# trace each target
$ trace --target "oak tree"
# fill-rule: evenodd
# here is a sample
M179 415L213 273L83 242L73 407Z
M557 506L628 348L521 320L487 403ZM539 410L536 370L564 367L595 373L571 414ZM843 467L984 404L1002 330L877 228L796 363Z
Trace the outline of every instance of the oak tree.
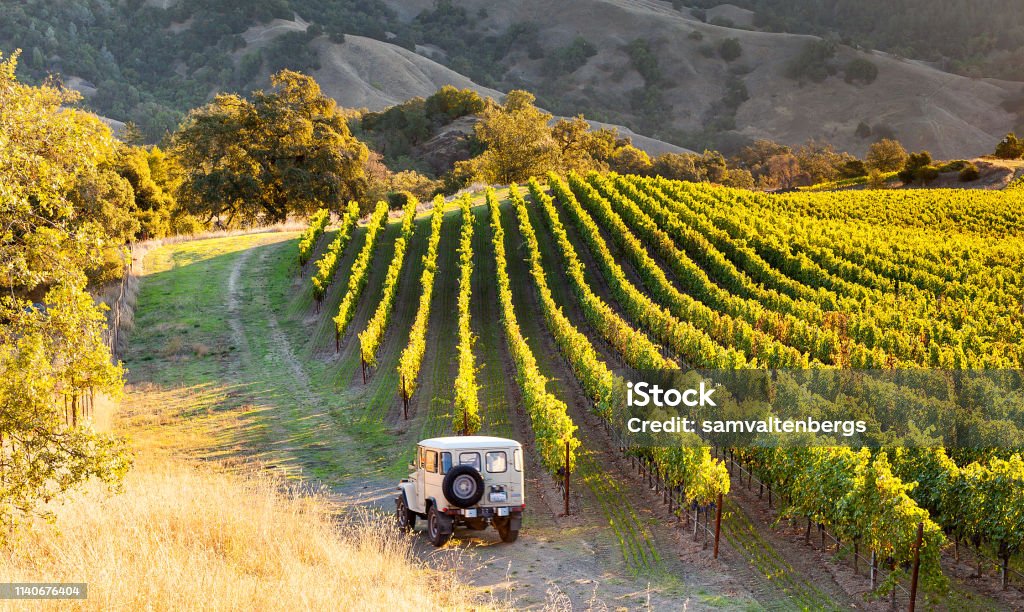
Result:
M190 213L231 226L282 222L290 215L307 215L321 207L338 211L346 201L360 198L365 187L364 168L368 155L367 147L352 135L334 100L324 96L314 78L285 69L271 77L271 91L255 91L250 101L237 95L220 94L208 104L191 112L173 139L172 152L183 173L177 194L178 202Z

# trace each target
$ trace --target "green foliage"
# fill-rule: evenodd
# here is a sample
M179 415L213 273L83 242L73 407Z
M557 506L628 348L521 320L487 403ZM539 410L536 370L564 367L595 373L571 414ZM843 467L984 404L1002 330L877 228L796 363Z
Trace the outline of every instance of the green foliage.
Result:
M426 347L425 341L430 314L432 296L435 283L438 250L441 228L443 222L445 202L443 196L438 195L434 199L428 248L423 260L424 266L420 279L420 296L417 311L410 332L409 340L399 359L398 369L399 377L399 391L404 399L411 398L417 389L417 382L421 364Z
M526 49L535 56L538 49L538 28L536 24L520 22L511 24L500 34L490 34L489 28L479 27L467 9L449 0L439 0L433 7L420 13L409 26L411 39L435 45L445 50L449 67L472 78L475 82L494 87L504 78L506 68L501 62L507 55L517 49ZM396 24L397 28L401 29L401 24Z
M473 252L472 247L474 215L472 211L470 198L467 194L459 200L462 219L462 227L458 252L460 273L458 303L458 371L454 386L454 410L452 418L452 429L464 435L472 435L478 432L482 421L479 410L478 387L476 380L476 366L472 348L475 341L470 324L470 314L471 284L473 268Z
M389 210L386 202L379 201L368 222L366 240L362 249L357 256L352 268L347 289L344 297L333 320L335 324L336 338L341 338L345 333L355 313L355 309L367 282L370 266L378 244L378 238L387 224Z
M633 239L633 231L662 258L688 290L688 294L677 294L669 288L664 289L676 304L677 316L684 320L691 320L723 344L736 344L752 355L754 345L770 348L771 342L756 333L749 333L744 323L824 363L834 363L839 340L835 332L818 327L815 323L819 316L780 292L764 288L745 276L719 252L709 239L684 223L678 214L674 214L668 199L660 189L616 176L613 188L625 197L610 198L615 215L603 207L594 207L594 212L606 225L621 230L612 237L620 242L625 253L637 260L634 265L649 270L652 277L657 276L656 270L642 263L644 256L629 246ZM699 353L711 355L718 349L706 343ZM592 178L591 183L599 186L603 183L609 194L613 194L611 184ZM690 294L718 313L710 312L704 307L687 299ZM727 333L737 333L736 339L726 342ZM785 349L771 347L782 358ZM708 275L713 274L721 286ZM762 361L775 362L762 356Z
M1006 135L997 145L994 153L996 157L1003 159L1018 159L1024 156L1024 142L1011 132Z
M730 75L726 83L726 91L723 97L722 102L726 109L734 114L737 109L746 101L750 98L746 85L742 79L734 75Z
M164 9L147 2L103 2L99 0L47 1L0 6L0 47L28 49L33 60L21 68L31 82L41 82L51 73L80 77L96 85L99 92L89 100L89 107L113 119L135 121L147 141L154 142L176 127L186 111L205 102L211 91L244 86L278 68L309 69L316 66L315 52L306 44L319 27L332 34L345 32L383 39L388 30L407 36L407 29L380 0L257 0L242 3L237 0L181 0ZM296 13L315 23L309 31L281 35L261 51L245 51L236 66L233 55L245 46L241 34L249 28L277 18L292 20Z
M908 0L896 3L879 0L837 0L830 2L794 2L790 0L737 0L734 4L755 11L755 22L758 27L767 31L840 36L852 46L877 48L907 57L931 60L950 58L959 60L963 67L979 67L991 76L1020 79L1019 62L1012 61L1024 43L1024 18L1014 0L995 0L985 5L982 11L972 0ZM701 0L705 6L714 6L714 2ZM992 59L979 62L985 56Z
M593 409L605 419L611 419L615 398L616 381L613 374L599 357L590 340L572 324L553 298L540 261L539 245L532 226L524 226L524 221L528 221L528 213L521 197L516 192L513 201L520 223L521 232L525 235L529 254L531 275L538 290L543 315L547 327L557 342L560 351L570 364L584 391L592 403ZM549 222L550 207L554 206L550 197L545 194L537 181L533 178L530 182L530 194L545 212L545 220ZM581 265L573 252L567 256L569 266L578 271ZM560 247L563 243L564 229L559 224L557 232Z
M450 85L446 85L424 100L417 97L379 112L364 113L358 124L375 149L384 152L389 165L395 166L401 157L409 154L414 147L429 139L439 127L447 125L457 119L482 112L486 105L484 99L472 89L459 90Z
M829 527L843 540L857 540L863 549L874 551L880 558L892 560L889 567L894 572L877 588L880 593L891 591L898 580L905 577L913 557L919 522L924 524L924 542L920 553L922 582L926 589L940 591L947 584L940 565L941 548L945 541L942 530L908 494L915 486L894 476L885 451L873 458L867 449L859 451L837 447L778 448L751 448L741 449L741 454L784 503L781 511L784 516L805 518Z
M876 65L869 60L859 57L851 60L844 66L845 82L850 83L859 82L863 84L868 85L874 82L878 75L878 69Z
M587 63L588 59L597 54L597 48L585 38L578 35L571 43L555 51L546 58L543 67L544 74L552 78L572 73Z
M868 152L865 162L869 169L873 169L882 172L891 172L900 170L907 163L908 155L906 151L898 141L891 139L882 139L872 144Z
M575 437L577 427L567 413L566 405L546 390L548 379L541 374L531 349L523 336L516 317L508 273L504 231L501 225L501 215L497 199L493 191L489 189L486 195L490 216L501 317L512 360L515 366L517 381L523 396L523 402L530 419L538 453L542 464L552 475L565 467L574 470L580 441ZM569 450L569 466L565 466L566 446Z
M261 55L266 71L272 73L276 73L286 69L301 72L310 72L321 68L317 51L311 47L310 43L314 37L310 31L303 32L293 31L278 36L266 47L261 50ZM310 26L309 30L313 30L314 26Z
M180 204L189 213L210 219L219 218L228 226L282 222L290 215L308 215L318 207L337 208L344 200L359 199L368 149L352 136L334 101L322 95L316 82L311 77L284 70L272 79L273 91L255 91L251 101L232 95L219 94L211 103L191 112L173 139L172 153L183 174L176 196Z
M319 209L310 216L308 227L300 236L298 243L298 261L300 266L304 266L311 256L319 239L323 234L326 227L330 220L330 212L326 209Z
M899 179L906 184L916 181L923 183L933 180L938 177L938 169L932 165L932 158L929 152L923 151L918 153L913 153L908 156L903 166L898 175Z
M739 40L735 38L726 38L719 44L718 51L720 57L727 62L732 62L742 56L742 46Z
M814 40L805 43L798 55L787 62L783 74L790 79L801 81L806 80L817 82L823 81L836 71L829 63L836 53L836 47L834 43L824 40Z
M869 169L864 161L857 159L852 159L845 162L840 170L840 175L844 178L854 178L866 176L868 175Z
M16 57L0 58L0 209L3 226L0 235L0 442L0 542L28 515L49 513L43 505L92 476L116 485L131 463L121 439L93 431L85 400L100 392L117 396L122 388L124 371L119 363L114 363L103 337L105 317L86 289L90 272L102 268L133 229L131 210L117 210L132 203L130 184L108 168L117 153L111 131L95 117L65 106L76 103L76 95L50 86L30 87L15 79Z
M362 362L368 366L373 367L377 365L377 352L387 329L395 303L399 279L414 229L414 221L417 210L418 202L413 196L406 201L403 211L401 234L396 242L394 254L386 274L381 299L365 330L358 334Z
M332 282L341 256L350 239L359 217L360 208L355 201L350 201L343 215L334 239L328 246L326 251L316 263L316 271L311 278L315 297L318 303L322 300L327 289Z
M679 367L674 361L663 357L646 333L633 327L592 290L586 279L583 266L554 208L553 202L540 191L538 184L532 190L541 205L544 220L551 229L561 252L570 284L580 303L584 314L597 331L623 358L627 364L639 371L648 370L673 369ZM610 270L609 280L617 297L632 318L645 323L662 313L625 278L620 268ZM517 209L521 231L528 242L535 281L543 272L539 249L525 206L520 197L512 197ZM556 196L563 201L571 194L560 180L553 176L548 180ZM606 257L602 257L600 263L610 263Z
M124 146L120 148L115 168L118 174L129 182L133 193L135 213L140 222L140 227L135 237L142 239L162 238L176 232L170 223L177 210L177 206L173 197L165 188L171 187L166 177L160 177L160 183L155 178L151 164L163 162L163 153L155 146L151 152L136 146Z
M622 181L622 191L611 181L592 174L586 184L577 178L570 177L570 184L586 211L569 204L569 212L595 254L602 269L617 275L610 251L598 234L594 233L595 219L611 230L609 234L646 286L654 301L643 308L649 314L633 318L648 321L647 329L688 363L721 368L761 365L773 368L807 367L809 360L797 350L784 345L760 329L779 333L783 321L770 321L763 312L753 319L756 329L746 321L716 311L675 288L624 219L642 220L643 214L635 202L640 202L645 210L660 208L660 204ZM645 238L654 237L663 240L667 237L647 225ZM614 286L625 285L624 280L610 276L610 284ZM621 301L644 304L643 297ZM724 347L731 347L747 356L742 356ZM671 255L681 255L664 245ZM662 305L665 309L659 313L656 305ZM622 217L616 209L624 211Z
M482 119L475 127L477 139L487 148L480 156L468 162L458 162L465 172L488 183L507 184L541 174L559 166L559 148L553 137L549 124L552 116L534 107L534 96L527 91L514 90L508 94L504 106L490 106L484 110Z
M630 42L626 49L634 68L643 78L647 86L656 86L661 84L663 77L657 57L651 49L648 40L641 38L637 38Z

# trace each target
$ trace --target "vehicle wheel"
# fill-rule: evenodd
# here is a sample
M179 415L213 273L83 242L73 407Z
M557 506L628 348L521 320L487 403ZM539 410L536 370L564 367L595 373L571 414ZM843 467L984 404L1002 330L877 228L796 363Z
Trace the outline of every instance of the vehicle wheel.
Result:
M442 483L442 491L446 498L451 504L461 508L471 507L481 500L484 492L484 484L482 476L476 469L468 465L458 465L449 471Z
M397 496L396 501L396 518L398 527L403 531L408 532L414 529L417 515L409 509L404 493Z
M436 505L432 505L428 511L427 520L427 529L430 540L433 545L437 547L441 547L451 538L452 534L444 532L441 526L441 522L440 513L436 510Z
M519 530L517 529L511 529L511 520L507 518L494 521L494 526L498 533L502 541L508 543L515 542L518 536Z

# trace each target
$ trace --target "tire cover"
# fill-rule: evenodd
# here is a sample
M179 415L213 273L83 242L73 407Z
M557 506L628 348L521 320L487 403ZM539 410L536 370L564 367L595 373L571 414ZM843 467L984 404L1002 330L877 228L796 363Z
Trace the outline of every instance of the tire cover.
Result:
M476 469L468 465L458 465L451 469L445 477L442 483L442 491L446 499L452 504L461 508L466 508L474 505L480 501L484 492L484 484L482 476Z

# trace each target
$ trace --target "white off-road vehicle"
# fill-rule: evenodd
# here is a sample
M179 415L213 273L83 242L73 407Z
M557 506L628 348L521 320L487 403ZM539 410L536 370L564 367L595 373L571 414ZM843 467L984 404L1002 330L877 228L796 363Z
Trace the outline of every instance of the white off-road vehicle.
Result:
M427 439L418 443L415 463L410 465L410 477L400 482L396 499L397 522L402 529L412 530L418 517L425 519L430 540L436 546L441 546L449 540L457 525L479 530L485 529L489 522L496 529L502 541L513 542L517 538L525 505L522 447L520 443L509 439L481 436L460 436Z

